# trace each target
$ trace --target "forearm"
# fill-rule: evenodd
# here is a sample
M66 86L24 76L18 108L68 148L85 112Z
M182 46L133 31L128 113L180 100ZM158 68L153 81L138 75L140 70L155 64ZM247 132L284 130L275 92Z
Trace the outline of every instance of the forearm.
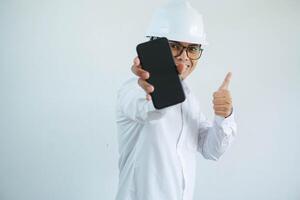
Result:
M150 120L156 119L160 117L164 114L164 110L157 110L155 109L151 100L150 101L146 99L146 94L142 90L137 84L136 79L131 79L131 80L125 83L121 88L118 93L117 103L118 103L119 112L127 118L134 121L140 122L144 122Z
M199 150L206 159L214 160L218 160L225 151L229 148L233 141L236 135L236 124L234 118L234 113L232 113L229 117L225 118L224 117L216 116L212 125L208 126L204 129L200 130L202 131L200 135L199 136Z

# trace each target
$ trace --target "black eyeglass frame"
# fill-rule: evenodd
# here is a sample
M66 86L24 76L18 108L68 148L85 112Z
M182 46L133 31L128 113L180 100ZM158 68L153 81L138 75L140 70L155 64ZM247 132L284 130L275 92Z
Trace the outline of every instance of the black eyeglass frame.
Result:
M186 54L188 57L188 58L192 60L196 60L200 59L201 55L202 55L203 49L201 48L201 44L194 44L188 46L184 46L180 44L180 42L169 40L169 44L174 43L182 47L181 51L177 54L179 55L174 55L175 58L180 56L183 52L185 49ZM189 55L188 48L192 46L195 46L198 45L199 49L200 53L199 51L199 56L196 58L191 58Z

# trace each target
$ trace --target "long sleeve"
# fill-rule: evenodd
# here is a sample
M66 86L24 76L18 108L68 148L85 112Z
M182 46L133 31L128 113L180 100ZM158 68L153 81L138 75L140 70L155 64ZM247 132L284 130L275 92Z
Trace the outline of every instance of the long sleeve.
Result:
M230 116L226 118L219 116L215 116L213 123L209 122L201 112L200 117L199 125L198 146L198 151L202 154L204 158L212 160L218 160L221 156L229 147L236 136L237 128L236 123L234 117L234 111Z
M165 112L165 110L164 109L158 110L154 108L153 103L154 102L146 100L146 94L143 90L138 84L136 78L132 78L123 84L123 86L119 89L118 94L117 101L118 107L117 111L119 120L123 120L120 118L124 118L128 119L142 123L148 120L153 120L162 117Z

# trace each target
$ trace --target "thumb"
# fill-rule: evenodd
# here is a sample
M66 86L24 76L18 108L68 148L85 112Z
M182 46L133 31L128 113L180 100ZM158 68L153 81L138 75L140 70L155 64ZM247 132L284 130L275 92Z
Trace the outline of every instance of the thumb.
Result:
M221 89L227 90L228 89L232 74L230 71L226 76L222 84L219 88L219 90L223 90Z

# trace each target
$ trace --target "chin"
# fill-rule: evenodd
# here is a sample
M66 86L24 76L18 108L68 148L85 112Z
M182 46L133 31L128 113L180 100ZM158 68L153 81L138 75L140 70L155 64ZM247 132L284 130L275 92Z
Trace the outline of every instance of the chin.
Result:
M182 80L184 80L191 74L189 73L185 75L180 76L182 77Z

